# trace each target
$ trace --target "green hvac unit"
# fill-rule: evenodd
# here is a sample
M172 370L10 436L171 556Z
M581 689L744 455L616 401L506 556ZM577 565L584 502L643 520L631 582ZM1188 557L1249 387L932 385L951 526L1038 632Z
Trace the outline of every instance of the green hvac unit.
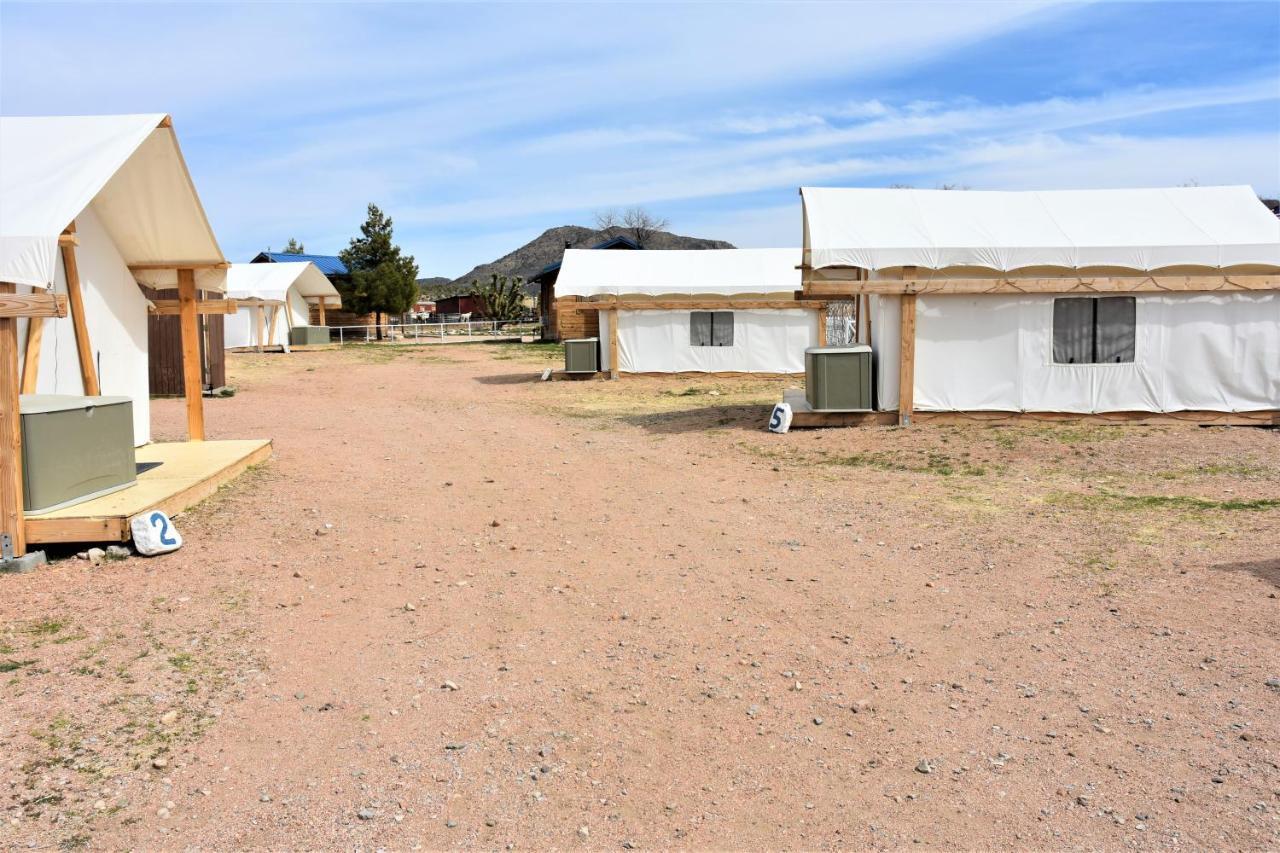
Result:
M810 347L805 351L806 379L806 399L812 409L820 411L870 411L872 407L872 350L867 344L836 347Z
M65 395L22 395L20 401L24 509L28 513L40 513L68 506L130 486L136 481L132 401L127 397L89 397Z
M328 344L330 340L329 328L325 326L296 326L289 329L290 346L299 346Z
M598 338L588 338L586 339L573 339L564 341L565 361L565 373L596 373L599 369Z

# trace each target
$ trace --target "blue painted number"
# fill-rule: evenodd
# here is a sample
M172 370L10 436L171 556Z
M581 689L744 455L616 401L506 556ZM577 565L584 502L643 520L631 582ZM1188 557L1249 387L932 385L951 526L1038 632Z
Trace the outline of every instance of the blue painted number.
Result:
M169 522L163 513L157 511L152 514L149 520L152 527L160 526L159 540L162 545L169 546L177 546L177 540L169 537Z

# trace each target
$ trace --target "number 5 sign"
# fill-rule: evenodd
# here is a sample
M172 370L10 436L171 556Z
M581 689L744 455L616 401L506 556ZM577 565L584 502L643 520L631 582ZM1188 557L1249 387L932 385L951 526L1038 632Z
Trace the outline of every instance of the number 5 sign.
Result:
M156 510L133 517L130 524L135 548L140 554L152 556L175 551L183 545L182 537L164 512Z

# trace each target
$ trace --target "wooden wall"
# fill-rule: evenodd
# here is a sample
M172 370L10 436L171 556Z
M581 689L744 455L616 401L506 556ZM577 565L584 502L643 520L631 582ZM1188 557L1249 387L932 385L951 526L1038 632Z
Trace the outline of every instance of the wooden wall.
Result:
M599 337L599 311L555 311L555 326L559 339L564 340L595 337Z
M148 315L149 366L150 394L154 396L184 396L185 385L183 377L180 317L173 315L166 316ZM196 316L199 321L203 387L206 391L226 386L224 329L224 314L201 314ZM142 288L148 299L178 299L178 289L157 290ZM202 300L222 299L222 294L201 291L197 297Z

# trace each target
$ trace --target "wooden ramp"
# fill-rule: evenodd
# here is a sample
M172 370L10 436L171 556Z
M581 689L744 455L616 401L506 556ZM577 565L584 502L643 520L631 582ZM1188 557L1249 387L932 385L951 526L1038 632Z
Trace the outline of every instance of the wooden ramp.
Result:
M793 414L791 428L814 428L848 426L890 425L898 423L898 412L854 411L846 412L824 411L815 411L810 407L803 389L784 389L783 402L790 404Z
M171 516L177 515L209 496L250 467L268 459L272 453L271 440L250 440L156 443L137 448L136 459L140 470L136 484L128 488L65 508L25 517L27 540L31 543L99 542L119 542L131 539L130 522L134 516L157 509Z

